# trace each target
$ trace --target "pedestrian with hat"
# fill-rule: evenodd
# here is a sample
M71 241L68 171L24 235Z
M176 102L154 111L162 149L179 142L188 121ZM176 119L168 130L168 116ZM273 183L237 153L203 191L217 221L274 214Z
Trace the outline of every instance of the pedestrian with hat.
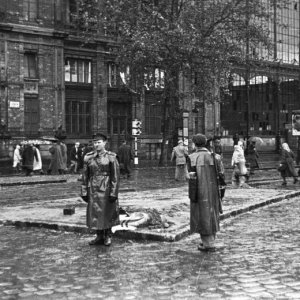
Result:
M120 171L121 175L125 177L130 178L131 172L131 161L135 160L134 159L133 153L131 148L126 139L125 138L122 142L122 143L118 150L117 155L118 160L120 167Z
M176 166L175 171L175 180L178 181L182 181L187 180L188 176L187 167L187 163L186 159L188 156L188 151L182 140L179 140L177 146L173 148L173 150L171 156L171 161L175 161Z
M190 209L190 233L200 233L201 241L198 247L198 250L203 251L216 251L215 242L216 232L219 231L219 214L222 213L222 209L220 199L220 195L218 188L217 168L215 164L215 160L212 152L207 149L207 139L205 135L201 134L197 134L192 137L193 146L196 151L189 155L188 166L189 164L189 187Z
M49 151L51 155L51 159L49 167L46 174L51 175L64 174L64 160L60 144L58 140L57 139L53 139L52 141L53 143L51 147L50 146Z
M84 158L83 173L81 195L84 201L88 202L87 209L87 225L89 229L95 230L96 234L96 238L89 243L91 245L101 245L110 246L112 241L112 227L119 224L119 210L118 195L120 175L119 164L115 153L106 150L105 148L107 141L107 137L103 134L99 133L94 135L93 140L93 144L94 150L86 154Z

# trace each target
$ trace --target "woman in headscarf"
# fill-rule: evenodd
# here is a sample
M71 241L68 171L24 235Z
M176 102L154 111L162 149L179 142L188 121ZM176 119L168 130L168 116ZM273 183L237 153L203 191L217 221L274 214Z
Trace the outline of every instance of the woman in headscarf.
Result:
M244 154L243 144L240 140L237 145L234 146L234 150L231 164L233 168L232 179L232 186L235 187L241 187L245 184L246 180L247 173L246 162Z
M286 177L293 177L294 179L294 184L298 182L297 173L295 169L295 166L294 161L295 157L293 152L289 147L288 143L283 143L282 145L281 158L280 163L279 170L283 179L283 181L282 185L285 186L287 185Z

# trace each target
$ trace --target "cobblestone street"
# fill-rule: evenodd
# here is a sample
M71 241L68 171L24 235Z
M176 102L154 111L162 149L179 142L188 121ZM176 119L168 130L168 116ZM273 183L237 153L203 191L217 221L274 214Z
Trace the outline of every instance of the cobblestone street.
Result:
M194 235L175 243L134 242L114 239L112 247L90 247L87 243L92 236L50 231L42 229L20 229L4 226L0 227L0 299L7 299L300 299L300 249L299 238L300 218L299 196L297 197L250 212L223 222L221 231L218 235L218 251L214 253L202 253L197 250L198 236Z

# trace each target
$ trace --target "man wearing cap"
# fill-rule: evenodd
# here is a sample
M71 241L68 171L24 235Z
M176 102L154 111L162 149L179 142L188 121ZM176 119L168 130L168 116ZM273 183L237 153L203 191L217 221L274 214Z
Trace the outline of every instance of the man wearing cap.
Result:
M118 201L119 177L119 165L115 153L105 150L107 138L104 134L98 133L93 136L93 142L94 150L86 154L84 158L82 191L82 197L84 201L88 202L87 211L87 226L91 229L96 230L97 237L88 244L92 245L98 245L103 244L110 247L112 234L111 229L112 227L119 224L119 208Z
M175 174L175 180L178 181L182 180L186 180L188 177L187 169L186 158L188 155L187 147L184 144L182 140L179 140L177 146L173 148L172 154L171 157L171 161L175 161L176 165Z
M219 215L222 211L220 200L220 195L218 190L217 175L217 170L214 158L211 152L207 148L207 139L205 135L199 134L195 134L192 139L196 151L189 156L189 173L190 177L189 182L189 196L191 201L190 206L190 229L191 233L200 233L201 242L198 248L201 251L215 251L215 246L214 244L216 232L219 231Z

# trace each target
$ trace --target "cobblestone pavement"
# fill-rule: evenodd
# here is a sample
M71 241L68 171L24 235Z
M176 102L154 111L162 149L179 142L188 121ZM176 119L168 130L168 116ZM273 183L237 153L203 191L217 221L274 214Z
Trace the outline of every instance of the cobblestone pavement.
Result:
M45 176L19 177L0 177L0 205L13 205L19 202L32 202L44 200L51 200L76 197L79 195L80 187L80 182L78 182L79 175L69 175ZM174 168L150 168L148 169L137 169L132 172L132 177L129 179L121 179L120 188L121 192L127 190L142 191L160 189L183 187L187 186L187 182L178 182L174 180ZM278 172L275 170L260 170L251 178L251 181L260 180L280 179ZM66 180L66 182L30 185L20 184L21 183L34 183L49 181L53 181L56 180ZM230 182L231 171L227 170L226 179ZM4 184L17 184L19 185L4 186ZM282 187L277 183L278 188ZM293 188L296 186L292 185L290 186Z
M111 248L102 246L94 247L87 246L90 236L71 233L62 233L39 229L20 229L4 226L0 227L0 300L13 299L160 299L300 299L300 246L299 242L300 226L300 209L298 197L265 207L224 222L218 236L217 253L202 253L197 250L198 236L194 235L175 243L135 242L114 239Z

